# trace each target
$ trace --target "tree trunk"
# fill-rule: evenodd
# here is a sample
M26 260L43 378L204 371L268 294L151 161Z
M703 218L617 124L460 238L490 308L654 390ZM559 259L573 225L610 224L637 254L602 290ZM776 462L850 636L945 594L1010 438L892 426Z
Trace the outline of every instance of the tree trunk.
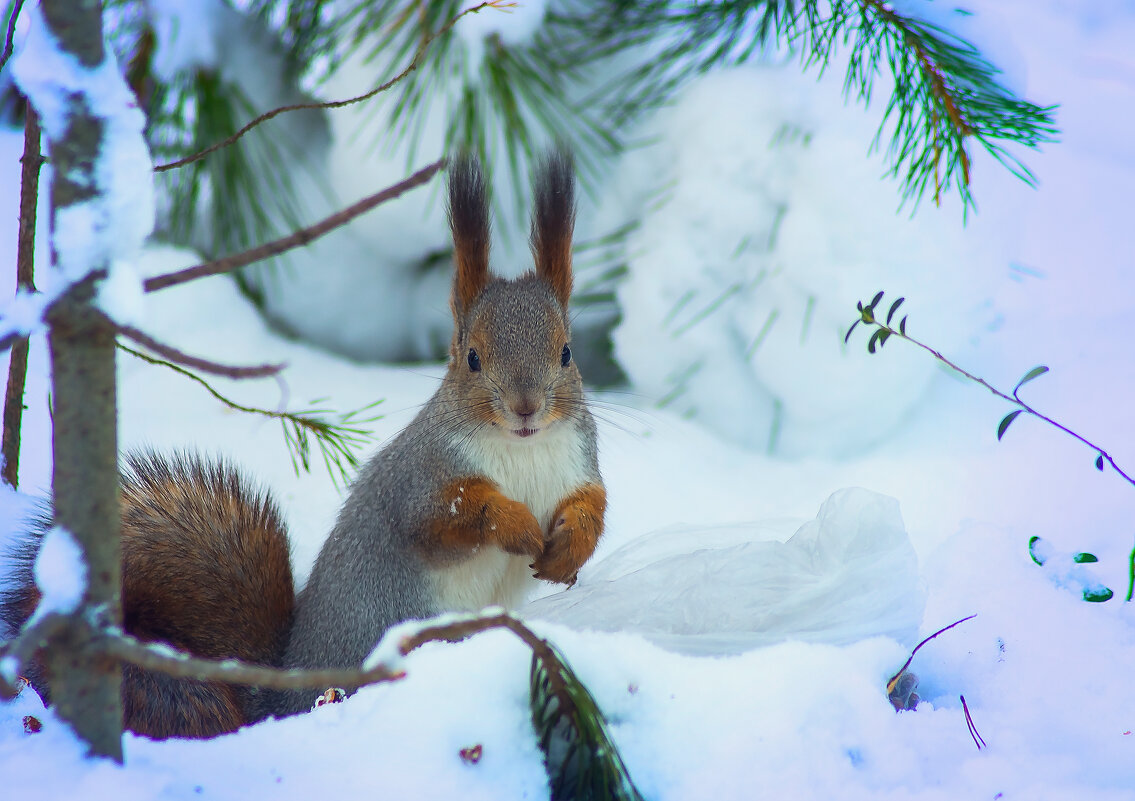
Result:
M107 264L91 264L89 274L53 305L48 314L53 396L53 508L55 524L69 530L83 551L89 577L83 605L69 626L46 648L45 659L51 680L52 698L58 714L70 723L94 754L122 760L121 666L115 661L98 655L92 645L92 630L83 621L121 625L119 524L115 376L115 328L94 304L96 283L106 272ZM81 95L71 96L69 124L62 136L48 143L53 172L50 195L53 225L59 210L94 199L98 190L95 169L103 140L104 124L87 107ZM41 0L42 15L62 47L90 69L104 60L101 7L99 0Z

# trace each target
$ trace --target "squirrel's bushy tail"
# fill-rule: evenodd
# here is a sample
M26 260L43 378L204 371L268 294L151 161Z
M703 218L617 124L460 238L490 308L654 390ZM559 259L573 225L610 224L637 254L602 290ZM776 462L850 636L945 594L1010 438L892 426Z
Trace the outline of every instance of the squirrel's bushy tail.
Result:
M251 487L231 466L189 455L166 457L145 453L128 456L121 487L124 630L141 640L164 642L203 658L233 658L266 665L278 665L286 645L294 608L294 592L286 531L276 506L267 495ZM128 729L152 737L206 737L234 730L247 722L251 689L239 686L177 679L127 666L123 678L124 724ZM16 569L9 586L0 595L0 619L15 633L31 614L39 600L33 577L34 559L47 522L36 527L15 555ZM27 677L47 701L49 679L38 666L30 666Z

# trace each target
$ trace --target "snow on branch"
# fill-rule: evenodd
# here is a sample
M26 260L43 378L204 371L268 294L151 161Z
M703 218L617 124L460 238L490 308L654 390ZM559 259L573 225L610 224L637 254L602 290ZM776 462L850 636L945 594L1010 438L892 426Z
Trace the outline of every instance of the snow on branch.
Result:
M53 194L56 198L52 243L57 267L68 281L79 281L94 269L122 272L137 285L132 263L154 224L154 198L151 159L144 137L145 117L120 73L113 53L104 46L96 64L88 65L62 47L39 6L28 8L29 28L21 48L12 61L12 73L20 89L35 107L48 140L59 152L51 152L57 167ZM73 126L84 120L95 122L99 131L98 158L92 163L76 163L71 171L69 154L63 146ZM103 298L112 306L123 297Z

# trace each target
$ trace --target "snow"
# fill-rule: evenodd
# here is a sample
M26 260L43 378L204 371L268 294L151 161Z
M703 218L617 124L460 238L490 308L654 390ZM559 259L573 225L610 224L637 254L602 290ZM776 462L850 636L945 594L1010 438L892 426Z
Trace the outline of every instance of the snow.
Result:
M225 60L221 57L224 35L232 18L227 16L228 11L219 0L148 0L147 7L156 42L152 64L155 74L164 80L171 80L180 72L193 69L215 69Z
M76 609L87 587L87 569L80 546L66 529L57 526L50 529L45 535L34 565L34 577L41 596L39 604L29 621L30 625L50 613L69 614Z
M464 48L465 56L465 76L475 84L478 79L484 55L485 41L491 37L497 38L507 47L523 46L529 44L543 23L547 10L547 0L527 0L506 6L485 8L466 16L453 29Z
M1037 363L1052 369L1022 390L1029 402L1109 450L1121 465L1135 465L1130 336L1135 309L1129 200L1135 165L1129 133L1135 120L1135 11L1118 1L1084 8L1054 0L1004 0L992 5L1005 27L984 27L1021 56L1023 91L1040 103L1060 102L1061 142L1026 156L1042 185L1028 190L976 152L973 182L980 208L963 231L957 205L894 217L894 186L868 187L881 164L861 161L871 120L833 104L839 87L754 69L707 75L657 120L661 153L633 152L611 176L609 220L642 203L659 184L658 163L677 181L636 244L654 256L658 283L712 301L717 266L748 234L752 243L776 199L790 199L774 249L742 251L750 277L773 265L747 319L738 296L675 341L660 326L623 346L625 362L651 376L692 357L695 334L714 360L690 385L703 404L735 399L730 417L699 414L690 406L658 407L659 390L644 377L628 390L594 395L609 503L606 534L575 588L534 601L528 613L594 597L587 620L529 621L561 650L603 709L629 772L648 799L1085 799L1130 800L1135 779L1135 606L1126 603L1134 489L1111 470L1094 470L1095 451L1023 415L998 443L994 431L1007 406L897 340L870 357L861 331L841 348L856 302L881 289L906 299L910 331L1005 390ZM513 635L497 630L456 645L430 644L400 660L407 676L297 718L262 724L211 742L163 742L127 736L125 769L87 758L67 728L28 691L0 709L0 769L12 798L227 799L374 795L414 798L546 798L547 786L527 707L529 651ZM210 279L146 298L155 337L230 363L288 362L286 397L297 406L324 396L345 411L385 397L375 442L385 442L410 420L444 374L440 365L359 365L276 335L225 280ZM277 495L293 533L298 574L306 575L342 497L325 472L295 478L276 423L231 412L184 378L121 356L121 447L193 448L230 457ZM804 577L831 588L814 606L787 614L767 644L705 656L675 647L716 625L720 633L776 576L797 578L783 593L806 592ZM33 342L20 483L27 495L0 490L0 520L12 528L50 481L50 437L45 343ZM894 713L884 687L921 637L976 613L920 650L911 665L923 703L914 712ZM396 233L403 213L437 242L446 237L437 197L424 193L380 222ZM633 315L665 314L642 255L623 297ZM769 121L752 112L748 104L815 127L809 147L784 139L770 157ZM858 560L811 563L826 523L866 550ZM774 307L782 312L746 372L723 328L756 335ZM282 395L276 383L216 381L235 400L277 409ZM847 612L852 642L831 636L808 641L808 611ZM139 266L146 275L196 263L192 252L150 247ZM16 186L20 135L0 131L0 186ZM782 401L780 445L768 454L768 412L744 397L759 391ZM15 241L15 198L0 192L0 251ZM619 625L616 602L652 613L651 626ZM1105 603L1084 603L1083 588L1099 583L1116 594ZM967 729L962 696L987 747L979 750ZM696 579L720 558L738 572ZM799 343L809 293L814 337ZM1043 538L1044 567L1028 556L1033 536ZM44 731L26 735L22 717L40 717ZM892 619L865 609L890 597ZM478 745L484 757L467 765L459 751ZM649 581L655 596L617 589ZM355 308L312 325L343 325ZM851 579L871 575L868 591L850 589ZM1081 551L1098 556L1096 564L1071 561ZM445 314L444 280L433 303ZM988 26L983 3L972 25ZM375 658L395 658L389 641Z
M30 98L39 115L45 138L54 142L65 136L70 124L70 107L77 97L92 116L100 120L102 129L98 158L93 168L94 198L57 209L51 227L51 241L57 269L70 282L80 281L95 269L107 268L109 278L99 288L99 305L111 318L128 325L143 321L141 284L133 263L155 223L152 163L143 134L145 118L120 72L113 53L107 47L103 62L94 68L83 67L72 55L60 50L37 5L25 9L29 29L11 63L12 74L22 92Z
M859 107L842 105L839 81L818 82L794 63L780 66L754 66L716 73L694 84L655 120L644 136L659 139L658 145L633 151L623 164L625 175L650 178L624 182L642 192L630 206L644 221L626 242L629 274L617 291L622 318L614 335L615 357L636 386L667 405L749 445L785 455L842 454L877 441L918 402L937 370L933 362L912 350L890 349L885 359L864 365L859 344L843 345L855 305L883 287L905 295L912 271L921 272L925 303L911 298L908 308L921 331L932 330L947 350L991 320L990 310L982 306L1003 255L993 243L974 237L952 205L944 213L926 201L914 217L896 213L898 180L878 180L886 169L881 154L863 158L879 121ZM712 112L738 97L751 98L723 119ZM812 369L798 369L802 357Z

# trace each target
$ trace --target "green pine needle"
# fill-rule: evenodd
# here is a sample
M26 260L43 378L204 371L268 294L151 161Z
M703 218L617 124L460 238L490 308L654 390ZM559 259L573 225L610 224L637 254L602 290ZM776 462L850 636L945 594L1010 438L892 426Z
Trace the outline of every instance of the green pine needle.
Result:
M608 731L606 722L594 699L554 647L546 643L552 659L542 659L540 653L534 650L531 668L531 706L533 722L548 771L552 801L643 801Z

